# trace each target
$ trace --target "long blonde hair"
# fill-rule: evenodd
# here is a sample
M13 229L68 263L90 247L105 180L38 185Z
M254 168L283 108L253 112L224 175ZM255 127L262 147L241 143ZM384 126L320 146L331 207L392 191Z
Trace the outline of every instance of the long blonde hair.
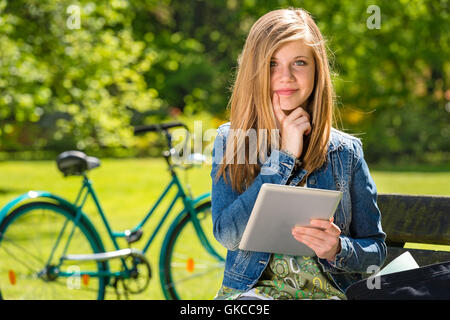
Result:
M308 99L307 112L311 115L312 132L305 140L302 156L303 166L309 173L322 166L326 158L327 147L332 125L334 96L325 43L321 33L310 14L303 9L295 8L289 8L272 11L259 18L252 27L248 35L242 52L238 59L237 75L232 90L232 94L227 106L230 111L231 130L227 142L226 152L216 174L216 180L222 175L227 182L226 169L229 168L229 175L232 188L240 193L251 184L260 171L260 166L256 163L249 162L249 146L246 133L248 129L255 129L257 133L262 129L266 129L270 132L277 129L270 96L270 60L274 52L284 43L297 40L303 40L305 44L311 47L315 61L315 82L313 91ZM257 135L258 154L261 150L262 143L272 146L271 135L262 137ZM245 163L232 163L226 160L228 156L236 160L239 152L245 151Z

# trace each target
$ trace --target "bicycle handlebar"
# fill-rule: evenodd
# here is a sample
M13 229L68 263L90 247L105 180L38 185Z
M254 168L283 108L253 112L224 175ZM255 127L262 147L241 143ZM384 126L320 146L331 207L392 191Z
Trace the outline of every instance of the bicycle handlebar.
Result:
M157 132L166 131L171 128L178 127L184 127L188 131L188 127L183 123L179 122L169 122L171 123L154 124L148 125L144 125L136 126L134 129L134 135L142 134L148 132Z
M190 135L190 132L188 128L184 123L180 122L169 122L167 123L155 124L135 126L134 131L134 135L143 134L149 132L154 132L163 133L167 140L169 150L165 150L162 154L166 161L173 176L175 173L172 168L179 166L171 164L170 158L172 154L175 150L172 146L172 137L168 130L168 129L178 127L182 127L186 129L187 136L185 140L185 146L183 150L186 148L186 144Z

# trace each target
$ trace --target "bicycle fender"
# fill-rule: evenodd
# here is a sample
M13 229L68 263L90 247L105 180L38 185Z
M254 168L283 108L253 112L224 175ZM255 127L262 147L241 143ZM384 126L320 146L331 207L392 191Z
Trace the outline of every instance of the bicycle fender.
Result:
M0 211L0 224L8 213L15 207L23 202L31 199L36 200L40 198L45 198L54 200L71 210L78 211L78 208L70 202L59 196L53 194L47 191L30 191L17 197L6 204ZM96 230L93 225L90 219L82 211L82 217L86 223L92 230ZM99 243L103 251L105 251L101 240ZM99 239L98 235L95 236Z
M58 196L54 195L49 192L45 191L30 191L17 197L12 200L5 205L0 211L0 224L6 216L14 207L23 202L30 199L45 198L49 198L53 199L66 206L76 209L71 203L64 199Z
M205 193L204 193L197 197L192 200L192 203L194 207L200 202L211 197L211 192L207 192Z
M70 210L74 210L76 213L79 209L75 205L61 197L53 194L47 191L30 191L15 198L6 204L0 211L0 225L4 219L10 211L18 205L30 199L37 200L44 198L51 199L56 201ZM81 218L91 230L99 246L99 250L102 252L106 252L103 242L100 237L93 224L87 215L81 212ZM108 284L110 279L106 276L106 284ZM106 267L106 271L109 272L109 266L107 263ZM1 292L0 297L1 299Z
M210 199L211 195L211 193L210 192L206 192L197 197L192 200L191 201L191 206L195 208L198 204L202 202L206 199ZM177 216L174 220L170 228L168 229L172 229L173 226L173 229L184 216L186 213L186 208L184 208Z

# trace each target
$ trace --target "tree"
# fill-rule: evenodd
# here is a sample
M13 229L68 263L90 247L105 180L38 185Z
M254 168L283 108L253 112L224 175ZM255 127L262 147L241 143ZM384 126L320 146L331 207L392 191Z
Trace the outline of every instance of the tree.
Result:
M42 149L61 150L70 147L86 150L132 146L131 125L167 119L177 110L190 118L200 111L206 111L219 118L226 119L226 108L239 54L251 25L263 14L273 9L300 6L311 12L327 40L333 69L338 113L341 120L337 125L350 133L359 134L364 143L366 157L369 161L396 160L408 158L418 161L429 161L431 156L445 162L450 152L449 97L450 64L448 0L376 1L379 9L379 28L369 28L367 21L374 12L367 10L373 1L328 0L324 2L313 0L296 1L280 0L209 0L183 1L175 0L49 1L18 0L12 1L0 0L0 150ZM77 22L67 10L70 5L80 8L80 29L68 28L71 22L75 27Z

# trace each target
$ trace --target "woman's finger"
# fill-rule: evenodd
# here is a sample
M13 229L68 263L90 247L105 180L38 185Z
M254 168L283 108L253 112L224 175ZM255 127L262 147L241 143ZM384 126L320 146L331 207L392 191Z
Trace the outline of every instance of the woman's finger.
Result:
M323 242L318 239L315 237L304 234L302 235L294 235L293 233L294 238L298 241L305 244L309 247L316 252L316 250L318 250L323 247Z
M285 120L286 116L281 108L279 95L275 92L274 92L272 100L273 108L276 118L280 124Z
M310 222L311 225L317 227L324 229L324 231L329 233L330 234L339 236L341 233L341 231L339 227L329 220L316 219L312 219Z
M300 116L300 117L296 119L291 122L292 123L296 125L302 124L305 123L309 123L309 119L305 116Z
M287 119L287 121L293 121L301 117L306 117L310 122L310 116L303 108L299 107L297 107L286 117Z
M317 230L311 230L314 228L297 227L292 229L292 236L298 241L306 245L314 251L319 258L324 258L329 260L333 260L336 253L339 247L339 239L331 235L324 231ZM317 237L318 233L322 236ZM301 230L301 232L297 232Z
M320 227L324 229L326 229L330 227L331 226L331 222L329 220L319 219L312 219L311 218L310 223L313 226Z
M303 121L303 119L301 122L297 123L298 126L302 131L304 135L309 135L312 129L311 126L310 122L306 120L307 121Z
M324 230L322 229L310 227L294 227L292 231L293 236L294 234L299 236L306 235L319 239L323 240L324 237L328 237L329 236L328 234L324 234Z
M292 235L295 237L300 237L304 236L313 237L319 241L320 242L330 243L334 243L339 236L340 235L340 231L336 232L336 230L324 229L321 227L296 227L292 229Z

